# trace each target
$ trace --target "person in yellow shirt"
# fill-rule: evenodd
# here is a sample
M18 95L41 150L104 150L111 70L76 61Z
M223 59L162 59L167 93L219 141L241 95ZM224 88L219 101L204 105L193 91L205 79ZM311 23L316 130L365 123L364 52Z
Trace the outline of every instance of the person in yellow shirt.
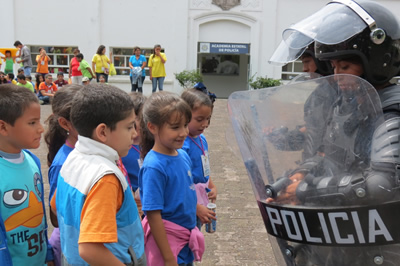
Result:
M106 49L104 45L100 45L92 59L92 69L94 69L96 74L96 79L98 83L100 75L104 75L105 77L105 81L108 82L108 77L110 66L111 63L109 58L105 55Z
M150 55L148 67L149 66L150 79L152 82L152 93L156 92L157 88L157 82L158 84L159 91L163 91L163 85L165 78L166 74L165 69L165 64L167 60L167 58L165 54L161 52L161 45L157 44L154 47L154 52L151 56Z

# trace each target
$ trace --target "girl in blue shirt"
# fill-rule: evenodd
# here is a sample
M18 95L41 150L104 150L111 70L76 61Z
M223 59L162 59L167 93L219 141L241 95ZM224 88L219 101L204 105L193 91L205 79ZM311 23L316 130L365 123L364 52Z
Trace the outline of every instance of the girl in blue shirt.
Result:
M192 265L194 257L187 243L183 248L176 259L168 242L163 219L192 231L196 226L196 195L193 177L191 173L191 161L187 154L181 149L188 134L188 124L191 118L191 109L177 94L162 91L152 94L146 101L143 108L141 154L144 159L139 175L139 183L142 208L146 215L151 232L166 265ZM146 245L146 254L150 266L151 251Z
M77 141L78 134L70 121L70 112L74 96L77 91L82 88L82 85L77 85L75 84L66 86L56 92L52 102L52 110L53 112L46 121L48 124L48 129L45 135L45 140L49 150L47 157L49 168L48 174L50 189L49 202L53 196L56 189L58 177L61 168L70 152L74 149L75 144ZM58 228L54 228L49 241L53 249L55 257L55 266L61 265L60 258L61 260L60 232ZM50 215L51 221L54 226L58 227L57 218L50 210Z
M186 151L190 158L192 163L192 174L195 180L200 181L196 183L197 203L197 225L200 230L202 225L202 224L209 223L212 218L216 221L215 212L210 210L206 207L209 201L215 202L217 194L217 190L216 187L209 177L210 169L208 150L208 144L203 132L208 126L210 122L213 106L213 104L209 96L201 91L193 89L183 91L181 98L186 101L191 108L192 114L192 118L188 126L189 130L189 134L185 141L182 149Z
M141 134L140 123L142 116L142 111L143 107L146 97L142 93L136 92L131 92L130 96L134 104L134 109L136 117L135 124L135 128L138 135L133 139L133 143L129 152L127 156L121 158L122 162L126 169L129 179L128 179L133 192L140 216L142 217L143 213L141 209L141 204L139 192L138 187L138 181L139 171L143 162L143 161L140 157L140 150Z

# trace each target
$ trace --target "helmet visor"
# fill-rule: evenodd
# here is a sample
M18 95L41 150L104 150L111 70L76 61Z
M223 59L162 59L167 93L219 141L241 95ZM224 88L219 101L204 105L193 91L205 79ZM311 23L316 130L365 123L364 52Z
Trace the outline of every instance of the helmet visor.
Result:
M299 49L295 49L291 48L283 41L282 40L280 44L268 62L274 65L281 66L293 61L297 60L304 52L306 48L306 47L301 48Z
M320 10L312 15L293 25L283 32L283 39L289 51L281 51L281 56L275 54L278 50L275 52L273 57L275 62L283 62L286 57L287 62L297 59L299 55L291 51L299 51L311 43L317 41L321 43L330 45L340 43L361 32L368 26L361 17L356 14L352 9L341 3L331 2ZM282 47L278 47L279 50Z

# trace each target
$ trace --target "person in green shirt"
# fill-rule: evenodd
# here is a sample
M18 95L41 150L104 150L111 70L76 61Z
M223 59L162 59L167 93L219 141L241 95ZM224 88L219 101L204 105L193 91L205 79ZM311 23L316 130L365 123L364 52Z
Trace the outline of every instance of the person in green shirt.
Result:
M5 53L5 57L1 57L5 62L5 68L4 70L5 74L12 73L13 73L13 68L15 61L16 56L12 56L10 50L6 50ZM1 66L1 61L0 64Z
M34 92L34 88L32 84L33 83L31 83L27 81L26 82L26 78L25 75L21 74L17 75L17 77L18 82L17 85L20 86L27 88L33 92Z
M93 78L97 77L96 76L92 70L89 64L85 59L84 61L84 57L82 53L80 53L76 55L76 58L77 60L80 64L79 68L82 73L83 77L85 77L89 78L90 82Z

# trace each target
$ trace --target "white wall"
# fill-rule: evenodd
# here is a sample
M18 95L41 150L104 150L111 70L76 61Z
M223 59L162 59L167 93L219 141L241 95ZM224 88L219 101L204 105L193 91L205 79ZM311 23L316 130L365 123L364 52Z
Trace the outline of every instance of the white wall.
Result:
M89 62L101 43L108 47L150 47L159 42L165 49L168 60L166 66L167 76L164 89L180 92L181 88L175 78L174 73L197 68L197 43L203 40L213 42L238 42L245 39L250 45L251 74L280 78L282 69L268 64L268 60L279 43L283 29L304 18L321 8L329 1L315 0L242 0L241 5L226 11L212 4L212 0L176 0L172 1L160 0L133 1L129 0L41 0L37 1L27 0L1 0L2 8L8 12L2 12L0 23L2 27L2 36L0 40L0 47L11 47L16 39L28 45L78 46ZM400 0L376 0L390 9L400 18ZM130 85L127 77L112 77L111 81L129 91ZM151 83L146 79L144 89L148 94L151 90Z

